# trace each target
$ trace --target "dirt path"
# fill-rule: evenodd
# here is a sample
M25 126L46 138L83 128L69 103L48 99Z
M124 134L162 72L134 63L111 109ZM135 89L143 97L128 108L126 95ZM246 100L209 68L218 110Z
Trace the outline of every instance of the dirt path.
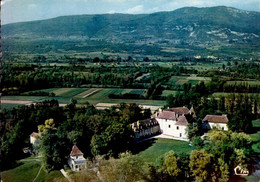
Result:
M42 168L43 168L43 163L37 174L33 181L34 182L35 182L35 181L39 175Z
M33 102L34 101L26 100L1 100L1 103L8 104L24 104L24 105L28 104L32 104Z
M103 89L97 89L89 93L82 97L83 98L85 98Z

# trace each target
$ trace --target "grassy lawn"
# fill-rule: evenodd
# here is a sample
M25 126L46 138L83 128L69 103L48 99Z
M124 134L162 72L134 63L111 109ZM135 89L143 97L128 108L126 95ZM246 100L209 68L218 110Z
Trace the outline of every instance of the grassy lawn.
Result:
M252 147L254 151L255 152L259 154L260 154L260 130L259 132L260 124L260 119L252 121L253 126L255 131L257 132L249 135L251 136L251 137L254 142L253 146Z
M64 176L60 173L62 172L55 170L57 171L52 171L49 173L45 171L47 170L43 169L42 169L39 174L39 175L35 181L36 182L46 182L53 181L58 178L61 179L59 178L64 178Z
M2 172L2 180L5 182L20 182L29 181L33 181L33 180L37 174L39 169L40 169L41 165L41 163L37 161L30 161L26 162L23 162L25 163L13 169L6 171Z
M36 161L32 160L33 161L27 161L19 162L21 165L15 168L10 170L4 171L1 174L2 180L5 182L20 182L33 181L42 165L40 161ZM54 179L60 178L64 178L60 171L53 171L49 173L46 172L44 168L42 168L36 180L34 181L39 182L49 182L54 181Z
M9 104L1 103L1 109L5 110L3 109L10 110L19 106L21 106L21 104Z
M260 119L252 121L253 127L260 127Z
M180 153L189 153L194 149L191 145L190 147L188 142L175 140L169 139L163 139L159 138L157 139L153 139L145 141L135 145L133 151L133 153L138 155L146 162L155 164L159 162L158 159L166 153L171 150L179 154Z

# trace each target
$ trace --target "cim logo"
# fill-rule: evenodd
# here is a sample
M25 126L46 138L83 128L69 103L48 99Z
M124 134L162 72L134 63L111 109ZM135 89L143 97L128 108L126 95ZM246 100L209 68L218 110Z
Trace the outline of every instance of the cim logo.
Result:
M240 166L242 165L238 165L235 169L234 167L234 171L236 175L240 175L247 176L249 175L249 170L248 169L244 169Z

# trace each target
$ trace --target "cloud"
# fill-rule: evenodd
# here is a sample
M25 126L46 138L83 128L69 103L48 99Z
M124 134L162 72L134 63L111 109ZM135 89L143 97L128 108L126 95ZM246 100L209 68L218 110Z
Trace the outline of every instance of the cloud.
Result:
M117 12L115 10L111 10L106 13L110 14L115 14Z
M28 7L30 8L34 8L38 5L34 4L29 4Z
M130 14L135 14L140 13L144 11L144 9L143 5L138 5L132 8L127 9L125 13Z

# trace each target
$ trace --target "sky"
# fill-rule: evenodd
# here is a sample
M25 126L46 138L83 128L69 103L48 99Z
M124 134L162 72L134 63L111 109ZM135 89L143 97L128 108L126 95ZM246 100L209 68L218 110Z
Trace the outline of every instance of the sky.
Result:
M161 11L171 11L179 8L186 7L200 7L223 6L234 7L239 9L252 11L256 11L260 12L260 0L1 0L1 24L6 24L10 23L27 21L47 19L59 16L69 15L90 14L120 13L136 14L151 13Z

